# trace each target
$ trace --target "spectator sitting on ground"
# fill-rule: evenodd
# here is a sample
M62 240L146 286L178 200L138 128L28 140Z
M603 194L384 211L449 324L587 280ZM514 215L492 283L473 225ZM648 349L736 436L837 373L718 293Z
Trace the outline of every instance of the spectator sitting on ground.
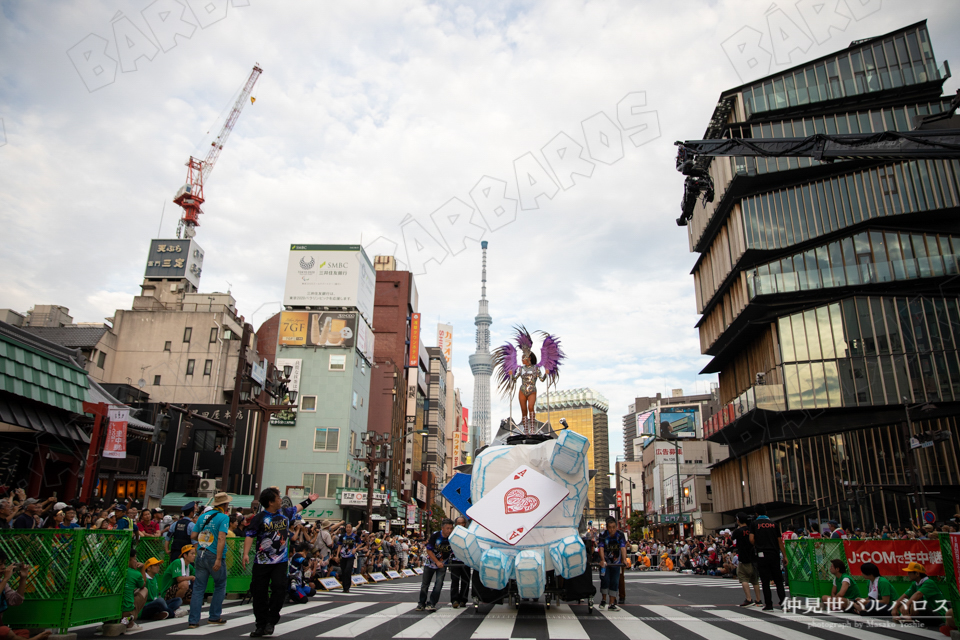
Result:
M24 594L27 589L30 567L24 564L10 564L7 554L0 549L0 640L43 640L53 633L49 630L43 631L31 637L30 633L27 629L14 630L3 624L3 611L8 607L22 605L24 598ZM19 571L19 582L16 591L9 584L15 571Z
M141 564L137 562L135 550L131 550L125 581L124 594L121 605L122 614L121 623L126 626L128 630L138 630L143 629L136 622L146 601L147 593L144 583Z
M139 618L146 620L162 620L175 615L182 604L182 599L175 597L168 600L160 595L160 581L157 577L163 564L159 559L152 557L143 563L141 570L144 583L147 589L146 601L140 612Z
M168 602L178 598L182 602L189 601L192 596L193 586L196 577L192 573L192 566L196 556L196 545L190 544L182 547L178 558L171 560L160 579L159 591ZM187 607L181 607L174 612L177 617L181 617L188 612Z

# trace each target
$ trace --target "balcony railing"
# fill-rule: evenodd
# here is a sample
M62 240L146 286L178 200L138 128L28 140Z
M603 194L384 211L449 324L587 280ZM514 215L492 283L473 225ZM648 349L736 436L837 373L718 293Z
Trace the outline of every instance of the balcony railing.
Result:
M773 411L786 411L786 399L783 384L772 384L756 385L748 389L731 402L723 406L719 412L715 414L704 423L704 437L709 437L751 411L758 409Z

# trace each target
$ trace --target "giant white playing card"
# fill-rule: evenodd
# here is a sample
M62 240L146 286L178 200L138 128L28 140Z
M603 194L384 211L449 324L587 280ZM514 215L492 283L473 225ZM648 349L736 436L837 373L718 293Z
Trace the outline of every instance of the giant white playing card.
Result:
M508 544L515 545L569 495L568 489L524 464L517 469L469 509L466 515L474 520Z

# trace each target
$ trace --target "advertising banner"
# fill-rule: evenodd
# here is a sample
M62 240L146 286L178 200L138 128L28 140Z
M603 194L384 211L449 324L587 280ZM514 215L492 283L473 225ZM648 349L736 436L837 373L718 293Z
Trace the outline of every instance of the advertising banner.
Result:
M645 424L650 417L654 415L655 411L652 410L636 414L636 435L639 436L643 434L648 434L653 435L654 431L647 431L647 425ZM651 421L651 426L655 421Z
M419 350L421 313L413 313L411 318L410 341L410 345L408 361L408 366L412 368L419 368Z
M938 540L928 540L848 541L844 540L844 547L849 568L852 575L861 575L861 565L868 562L877 565L882 576L903 576L902 569L910 562L917 562L924 565L927 576L937 577L945 575L942 554Z
M673 406L661 407L659 411L659 419L660 423L666 422L670 423L672 438L696 438L701 427L700 420L700 405L694 405L692 406Z
M292 368L287 385L288 392L299 392L302 363L302 359L277 358L275 361L276 368L282 373L287 365ZM269 426L296 426L297 414L296 409L290 409L271 414L269 421ZM288 393L281 400L281 404L286 405L292 404Z
M676 465L678 461L677 458L679 454L679 464L684 464L682 447L678 448L670 443L657 441L655 450L656 462L657 466L666 465ZM665 473L669 475L674 472L672 469L666 469Z
M426 486L422 483L418 481L416 489L416 499L422 502L426 502L427 498L427 490Z
M366 507L367 503L367 491L345 490L340 490L339 504L342 506L359 506ZM373 506L379 506L389 499L389 495L385 493L374 492L373 497Z
M356 312L314 312L301 311L293 312L283 311L281 315L279 330L279 345L287 346L354 348L356 343L358 316Z
M374 349L374 333L365 320L361 316L357 323L357 349L369 363L373 363Z
M453 329L452 325L446 324L438 323L437 328L437 344L444 355L448 368L452 361L452 355Z
M156 239L151 241L144 277L149 279L160 278L185 278L195 286L199 286L199 279L202 269L204 252L193 239L185 239L163 240Z
M960 562L957 561L960 559L960 533L955 532L950 534L950 543L953 561L953 567L954 577L958 591L960 591Z
M120 408L111 408L108 412L109 422L103 454L105 458L126 459L127 429L128 420L130 409L126 407Z
M462 409L462 425L461 438L462 442L468 442L469 434L469 412L468 408L464 407Z
M355 307L368 322L372 322L375 287L375 271L373 265L360 245L301 245L293 244L290 249L283 304L288 306Z

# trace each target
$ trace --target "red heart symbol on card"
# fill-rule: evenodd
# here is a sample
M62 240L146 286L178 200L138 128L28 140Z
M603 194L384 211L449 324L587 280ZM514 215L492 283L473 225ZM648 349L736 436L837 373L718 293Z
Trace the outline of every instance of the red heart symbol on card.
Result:
M540 500L536 496L530 495L522 488L512 488L506 492L504 498L505 514L516 514L529 513L537 509L540 504Z

